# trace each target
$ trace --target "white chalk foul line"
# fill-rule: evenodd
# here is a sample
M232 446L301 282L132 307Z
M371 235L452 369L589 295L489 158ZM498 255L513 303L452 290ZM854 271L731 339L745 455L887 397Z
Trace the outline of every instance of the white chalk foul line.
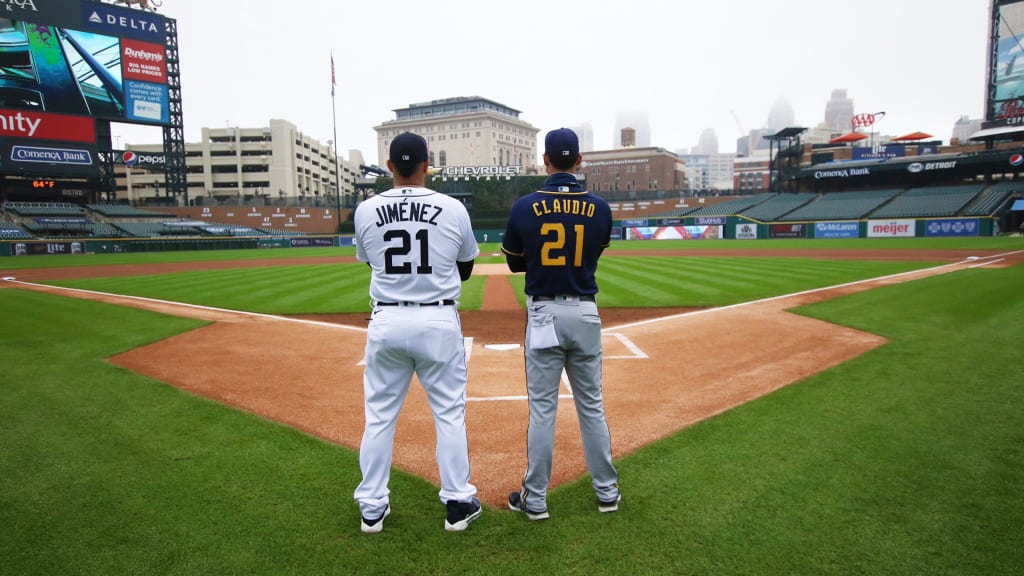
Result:
M146 302L156 303L176 307L230 314L247 317L261 318L289 322L361 332L365 333L367 329L347 325L261 313L235 310L145 297L118 294L82 289L56 286L22 281L4 278L4 280L12 283L38 287L53 290L90 294Z

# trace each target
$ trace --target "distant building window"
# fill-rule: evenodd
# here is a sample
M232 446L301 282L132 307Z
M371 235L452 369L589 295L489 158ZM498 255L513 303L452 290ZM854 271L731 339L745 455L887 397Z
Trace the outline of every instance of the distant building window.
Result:
M439 156L440 161L439 165L443 167L447 165L447 160L446 151L441 150L443 151L440 151Z

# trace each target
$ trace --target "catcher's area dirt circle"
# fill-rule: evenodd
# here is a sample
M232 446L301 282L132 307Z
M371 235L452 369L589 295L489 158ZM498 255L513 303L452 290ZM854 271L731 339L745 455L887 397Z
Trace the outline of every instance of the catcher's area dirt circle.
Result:
M898 254L901 258L962 263L943 268L746 304L706 310L660 309L603 309L604 341L604 395L616 458L697 422L857 356L886 342L878 336L791 314L787 308L883 285L966 267L965 253L923 252ZM118 355L111 362L187 391L223 402L357 450L363 428L362 362L368 313L286 318L213 309L40 286L9 286L93 299L213 321L210 325ZM508 492L518 489L525 464L525 444L528 416L522 343L526 321L503 265L478 265L476 274L487 275L483 310L461 312L469 359L467 422L473 481L482 500L502 507ZM438 484L433 421L422 389L414 382L398 423L393 465ZM558 411L552 488L586 474L571 391L566 385ZM54 278L166 272L187 269L266 265L259 261L36 270L1 273L26 281ZM348 258L273 260L274 265L320 261L352 261ZM893 251L856 254L865 259L893 258ZM628 495L630 478L623 477L623 491ZM769 257L777 254L760 250L755 255ZM850 256L846 250L826 257ZM735 257L752 254L729 251Z

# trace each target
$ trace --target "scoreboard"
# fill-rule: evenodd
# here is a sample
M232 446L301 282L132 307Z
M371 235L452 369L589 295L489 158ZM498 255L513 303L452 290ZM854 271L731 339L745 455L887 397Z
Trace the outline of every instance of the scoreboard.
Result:
M21 178L7 177L0 183L6 199L22 201L52 201L61 197L69 199L74 198L87 198L87 192L93 190L94 186L85 180L48 178Z

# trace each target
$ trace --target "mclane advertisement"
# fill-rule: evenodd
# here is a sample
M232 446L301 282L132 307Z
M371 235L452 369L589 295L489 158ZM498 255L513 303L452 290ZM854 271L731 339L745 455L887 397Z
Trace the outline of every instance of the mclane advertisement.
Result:
M859 224L855 221L836 221L834 222L819 222L814 224L814 238L859 238Z
M915 220L909 219L898 219L896 220L869 220L867 223L867 237L915 237Z
M928 221L925 226L925 235L929 237L948 236L978 236L980 232L980 223L978 219L943 219Z

